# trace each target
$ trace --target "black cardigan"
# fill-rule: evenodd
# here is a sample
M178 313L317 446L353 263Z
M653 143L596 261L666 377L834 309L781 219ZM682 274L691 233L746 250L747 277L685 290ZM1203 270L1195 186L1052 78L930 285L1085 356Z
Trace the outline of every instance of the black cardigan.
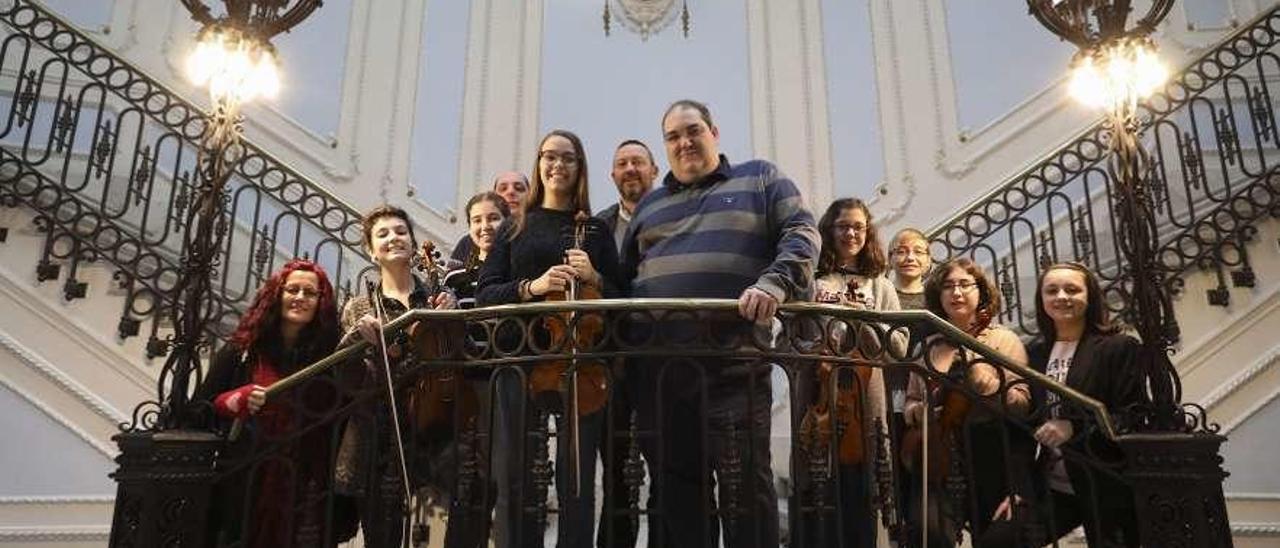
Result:
M520 281L536 279L553 266L564 263L564 254L572 242L575 212L544 209L540 207L532 207L524 213L525 228L512 240L509 236L513 226L510 218L500 226L493 245L480 272L476 297L478 307L519 302L518 288ZM605 298L618 297L618 261L616 248L611 232L599 218L590 218L587 222L587 231L583 247L595 268L600 274L603 282L602 293ZM539 295L534 301L543 300Z

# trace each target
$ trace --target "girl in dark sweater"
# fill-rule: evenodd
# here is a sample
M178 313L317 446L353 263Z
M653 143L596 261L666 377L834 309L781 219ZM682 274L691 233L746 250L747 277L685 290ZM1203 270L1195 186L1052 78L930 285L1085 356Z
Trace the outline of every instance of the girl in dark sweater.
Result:
M604 297L616 296L617 251L611 234L602 221L588 217L582 249L571 249L577 213L590 211L586 155L580 139L570 131L554 130L542 138L523 215L510 217L500 229L481 271L476 298L478 306L540 301L552 293L566 291L573 282L598 289ZM567 444L568 436L557 435L556 481L559 504L558 524L559 548L590 547L593 539L595 455L602 433L602 412L597 410L579 417L578 445L580 486L574 490L567 463L572 448ZM522 507L531 505L532 484L525 482L523 500L511 500L510 492L531 467L529 462L513 462L521 454L528 461L533 448L525 447L523 451L505 451L495 447L495 458L509 458L508 463L494 463L510 475L498 479L499 501L499 528L518 533L525 545L542 546L540 531L533 512L525 512ZM525 390L499 388L499 407L509 420L499 421L498 444L515 445L532 426L534 405L526 405ZM578 375L579 402L587 392L608 390L594 375ZM557 433L569 432L567 416L572 406L560 404L557 416ZM516 375L505 373L499 375L499 383ZM530 336L540 337L537 327ZM499 340L498 347L511 348ZM509 507L504 519L502 506Z

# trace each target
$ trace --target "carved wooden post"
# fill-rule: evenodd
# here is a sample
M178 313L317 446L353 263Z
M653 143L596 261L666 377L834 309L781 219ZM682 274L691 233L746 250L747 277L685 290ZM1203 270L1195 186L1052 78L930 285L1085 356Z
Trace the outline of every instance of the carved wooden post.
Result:
M1133 487L1141 540L1144 546L1204 548L1233 546L1228 522L1222 483L1227 475L1221 466L1223 460L1218 450L1225 437L1210 433L1158 433L1120 436L1119 443L1126 455L1127 466L1123 475Z
M113 437L122 451L116 460L120 467L112 475L118 486L109 545L113 547L141 547L164 546L200 547L212 546L215 539L209 518L214 480L214 458L223 441L215 434L192 431L169 431L165 432L124 432Z

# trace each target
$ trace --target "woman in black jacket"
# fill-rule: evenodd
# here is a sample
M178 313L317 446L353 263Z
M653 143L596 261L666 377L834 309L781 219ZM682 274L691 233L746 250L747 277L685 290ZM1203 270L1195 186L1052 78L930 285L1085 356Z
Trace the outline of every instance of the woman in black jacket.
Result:
M480 273L476 298L478 306L540 301L553 293L566 291L572 283L597 288L604 297L617 296L617 254L612 234L599 219L590 217L586 156L580 139L570 131L555 129L542 138L523 215L510 217L501 227ZM580 413L578 435L579 484L575 490L567 465L570 448L567 436L557 435L556 485L559 503L558 526L559 548L590 547L593 539L595 455L603 430L603 411ZM533 515L521 507L534 504L528 463L510 462L498 466L512 475L498 481L500 515L507 505L512 513L499 518L497 527L521 538L527 545L542 546L541 532ZM499 408L508 416L495 441L517 449L527 430L535 427L529 405L512 391L499 387ZM588 392L606 391L585 368L579 370L577 389L580 403ZM558 403L557 432L568 433L570 406ZM534 448L526 446L523 451L494 449L494 455L512 460L521 454L527 462ZM572 247L577 222L585 222L585 237L580 249ZM526 476L522 500L509 500L520 476ZM513 348L506 340L520 335L498 332L498 348ZM546 335L538 325L529 334L538 339ZM499 382L512 376L509 372L499 372ZM540 397L535 405L542 406L547 402ZM515 428L515 422L524 422L525 428ZM580 212L587 212L582 221L578 221ZM518 412L526 409L521 421Z
M206 377L195 393L195 400L209 403L225 427L232 419L247 419L247 434L220 457L220 464L233 468L244 459L251 459L248 476L236 472L218 483L220 543L234 542L241 546L331 546L355 532L345 502L329 495L332 464L331 441L335 428L316 427L297 434L336 409L339 398L335 385L326 378L314 378L267 401L265 388L332 352L339 335L334 292L322 268L309 261L295 258L265 281L229 342L215 354ZM334 505L335 522L324 526L329 503Z
M1035 390L1033 399L1039 424L1034 428L1034 439L1040 444L1031 493L1035 519L1040 521L1048 538L1025 538L1028 528L1018 526L1002 528L982 545L1026 546L1050 543L1083 524L1090 546L1138 546L1138 536L1132 492L1118 477L1099 468L1100 463L1117 460L1119 449L1096 430L1088 430L1090 417L1069 405L1051 391ZM1077 263L1058 263L1047 268L1040 277L1035 301L1040 336L1028 349L1030 365L1067 386L1102 402L1113 415L1145 399L1141 375L1134 365L1141 344L1109 323L1098 278L1087 266ZM1007 498L996 512L995 519L1009 519L1014 512Z

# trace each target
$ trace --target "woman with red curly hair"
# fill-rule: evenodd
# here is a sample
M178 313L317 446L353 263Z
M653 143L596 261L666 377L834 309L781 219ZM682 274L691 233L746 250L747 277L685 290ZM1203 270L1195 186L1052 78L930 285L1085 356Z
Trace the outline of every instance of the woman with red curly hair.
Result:
M308 260L294 259L273 274L259 290L231 338L213 357L207 376L195 394L196 400L208 402L221 420L246 419L250 435L220 457L225 464L244 458L253 460L247 476L233 474L218 486L225 503L219 542L230 542L245 546L334 546L341 527L331 527L331 538L323 539L331 473L330 428L314 428L299 436L294 433L336 408L339 399L333 384L320 377L267 400L266 387L332 352L339 334L334 291L323 269Z

